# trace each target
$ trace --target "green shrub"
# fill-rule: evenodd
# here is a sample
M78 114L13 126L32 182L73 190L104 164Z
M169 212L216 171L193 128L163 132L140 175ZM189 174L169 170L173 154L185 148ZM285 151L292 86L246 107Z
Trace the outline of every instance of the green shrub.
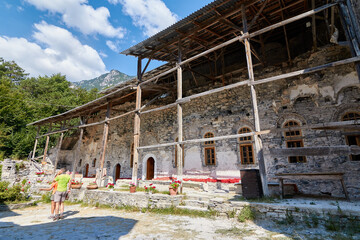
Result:
M46 203L50 203L51 201L51 192L49 192L44 194L43 194L41 199L42 201L42 202Z
M9 182L0 182L0 204L9 203L19 202L28 200L27 196L28 194L27 193L30 187L31 186L27 185L16 184L11 187L9 187Z
M250 206L244 206L239 215L238 216L238 221L243 222L248 221L246 220L251 220L251 221L255 220L255 213L251 208Z
M23 162L19 162L21 163L16 163L15 166L16 172L19 172L19 170L25 168L25 166Z
M2 171L2 165L0 163L0 179L1 181Z

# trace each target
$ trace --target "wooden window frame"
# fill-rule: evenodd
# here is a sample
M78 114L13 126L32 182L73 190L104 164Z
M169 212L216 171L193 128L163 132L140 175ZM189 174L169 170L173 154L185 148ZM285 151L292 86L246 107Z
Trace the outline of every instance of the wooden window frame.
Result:
M248 136L246 137L241 137L237 140L239 141L240 155L241 164L246 165L250 165L255 164L255 159L253 142L253 138L252 136ZM242 149L247 147L251 147L252 158L252 162L250 162L250 156L251 155L247 154L246 159L244 159L244 154L243 156L244 150ZM243 128L239 129L238 134L247 133L248 133L252 132L251 128L247 127L241 127ZM247 160L248 160L248 162L244 161Z
M215 141L211 140L213 141L208 141L204 142L204 157L205 165L208 166L212 166L216 165L216 156ZM210 132L208 132L204 134L204 138L213 138L215 136L214 133ZM210 150L208 149L212 149L214 153L214 157L213 159L207 154L207 150ZM211 158L210 160L211 160L209 164L208 161L209 163L208 159Z
M347 112L342 116L341 120L344 121L350 121L359 120L360 118L360 112ZM346 144L350 146L353 146L348 142L350 142L349 139L350 137L354 137L356 142L356 145L354 146L360 146L360 135L356 134L349 134L345 135ZM358 155L356 155L350 154L349 157L351 161L356 161L360 161L360 160L356 159L354 160L354 157ZM352 117L348 116L349 114L353 114L354 116Z
M207 166L211 166L216 165L216 155L215 146L209 146L207 147L204 148L205 153L204 151L205 159L205 165ZM210 157L207 153L207 150L211 149L212 149L214 153L214 157L212 160L211 155ZM209 157L211 161L209 162L211 163L208 163L209 161L208 162Z
M301 130L290 130L284 132L284 136L286 143L286 148L291 148L290 147L288 147L288 143L294 142L298 142L300 143L300 147L304 147L304 144L302 132ZM288 158L288 162L291 163L306 163L307 161L307 160L306 156L289 156ZM284 128L291 127L295 127L300 126L300 122L294 120L290 120L286 122L283 124ZM292 122L296 123L295 125L287 126L290 122ZM290 132L295 132L295 134L287 136L287 133L292 133ZM296 159L296 161L290 160L294 158ZM303 161L300 160L300 158L303 158Z

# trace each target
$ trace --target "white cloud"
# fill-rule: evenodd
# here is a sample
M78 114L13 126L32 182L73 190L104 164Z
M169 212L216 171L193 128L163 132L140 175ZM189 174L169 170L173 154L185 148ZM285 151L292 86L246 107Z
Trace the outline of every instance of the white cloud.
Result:
M162 0L107 0L113 4L121 3L123 6L123 10L125 14L129 15L132 19L134 25L143 28L145 36L151 36L164 29L177 21L178 16L170 11Z
M112 25L108 20L110 16L110 13L108 9L104 7L100 7L96 9L89 5L87 0L25 0L29 3L33 5L40 10L47 11L54 13L58 13L62 14L62 20L68 27L72 27L77 29L81 32L85 34L100 34L108 37L112 37L123 38L126 30L120 27L116 28L112 26Z
M107 39L106 44L112 51L119 53L120 50L119 49L117 45L118 44L112 41L108 40Z
M109 56L105 53L101 51L100 50L99 54L101 57L106 58Z
M46 47L41 46L35 42L31 42L24 38L12 38L4 36L0 36L0 49L1 55L5 60L9 61L13 60L27 72L32 76L36 77L40 75L51 75L57 73L65 74L70 81L77 81L96 77L106 72L104 64L97 51L87 45L82 45L80 41L75 38L70 32L62 28L53 25L49 25L44 21L35 25L36 31L33 36L38 42Z

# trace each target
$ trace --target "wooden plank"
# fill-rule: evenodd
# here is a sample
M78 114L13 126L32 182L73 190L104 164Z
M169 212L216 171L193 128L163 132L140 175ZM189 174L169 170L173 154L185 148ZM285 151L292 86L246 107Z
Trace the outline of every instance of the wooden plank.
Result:
M182 84L183 86L182 79L183 81L182 75L182 71L181 64L180 66L182 56L181 47L181 42L179 39L178 48L178 59L177 80L177 100L181 100L182 98ZM182 159L183 161L183 156L182 146L179 144L176 145L177 149L177 162L178 160L177 168L177 172L178 178L182 183L183 168ZM183 138L183 116L182 105L178 103L177 104L177 113L178 133L178 139L182 140Z
M99 186L103 187L103 183L105 182L102 182L103 178L103 171L106 153L106 151L108 139L109 124L108 120L110 117L112 104L113 103L109 102L107 108L103 132L102 149L101 155L100 158L100 169L97 181L98 181L98 186ZM84 128L80 129L83 130L83 129Z
M132 182L136 184L137 185L138 178L137 175L138 170L139 154L138 148L140 144L140 112L135 113L134 124L134 146L132 176ZM135 109L140 109L141 107L141 86L140 82L142 81L142 77L140 73L141 67L141 59L139 56L138 61L138 74L137 76L139 84L138 84L137 88Z
M288 148L270 148L269 150L272 157L279 157L300 156L326 156L330 155L347 156L352 154L356 155L360 154L360 147L355 145L350 146L346 145L341 145L343 146L324 146L310 147Z
M295 180L331 180L341 180L342 178L342 176L340 175L308 175L302 174L304 175L282 175L278 177L282 179Z
M56 172L57 167L59 159L59 155L61 150L61 146L63 141L63 137L64 133L61 133L58 144L59 144L58 148L56 152L56 156L55 161L53 173L55 174Z
M317 42L316 25L316 18L315 14L313 15L312 16L312 33L313 43L313 47L316 52L317 49ZM315 0L311 0L312 8L313 9L315 9Z
M257 80L249 84L257 85L274 81L293 77L311 73L327 69L327 68L334 67L342 65L360 61L360 57L351 57L353 58L349 58L342 60L322 65L306 69L300 70L293 72L275 76L259 80Z
M261 179L263 192L265 196L269 196L269 193L265 166L262 143L258 135L254 135L255 155L257 159L259 166L259 171ZM260 123L258 111L256 91L254 85L250 85L250 91L252 103L253 116L254 118L255 131L258 132L260 131ZM250 83L254 83L254 75L252 61L251 53L251 49L249 39L244 39L245 47L246 58L248 70L248 75ZM244 34L248 34L247 22L246 15L245 6L243 3L242 8L242 19L244 31Z
M270 0L265 0L263 3L263 4L259 10L258 10L256 14L248 25L248 29L251 29L252 27L256 22L256 21L260 15L263 11L269 1ZM300 0L302 1L304 0Z
M31 159L35 160L33 159L35 159L37 144L38 144L38 139L40 130L40 126L37 127L37 132L34 145L33 151Z

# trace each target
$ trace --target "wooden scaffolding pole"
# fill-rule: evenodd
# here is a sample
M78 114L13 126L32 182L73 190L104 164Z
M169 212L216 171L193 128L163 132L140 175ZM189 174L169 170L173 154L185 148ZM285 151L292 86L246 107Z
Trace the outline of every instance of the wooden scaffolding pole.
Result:
M44 152L42 163L42 165L45 165L46 163L46 159L48 148L48 147L50 136L48 136L50 135L46 136L46 142ZM49 132L51 131L52 125L50 122Z
M58 144L58 150L57 148L56 156L55 160L53 173L55 174L57 167L59 159L59 155L61 150L62 140L63 142L63 137L64 133L61 133Z
M251 98L252 100L253 113L255 129L256 132L260 132L260 122L259 118L257 102L257 98L255 88L253 84L254 82L254 75L251 54L251 50L250 43L248 38L244 39L246 56L247 64L248 68L248 72L250 83ZM263 192L265 196L269 195L267 180L265 162L263 152L263 148L261 139L258 135L254 135L255 145L255 157L257 158L259 166L259 170L262 184ZM247 25L246 12L244 3L242 5L242 16L244 32L245 35L248 34Z
M75 154L75 156L73 160L72 170L72 174L71 178L73 179L75 178L76 166L78 160L80 156L81 147L82 141L84 130L85 129L80 129L80 131L77 147ZM84 122L84 120L81 116L80 118L80 124L83 124Z
M133 159L132 178L132 182L137 185L137 179L138 179L137 175L138 171L139 153L138 146L139 148L140 138L140 112L138 111L135 113L134 124L134 154ZM142 107L141 106L141 88L140 84L142 76L141 73L141 60L142 60L139 56L138 61L137 70L138 86L137 84L136 98L136 104L135 109L138 110Z
M109 122L108 120L110 117L111 110L112 104L110 101L107 106L107 110L105 120L103 132L102 149L101 155L100 158L100 169L98 173L98 177L97 182L98 180L98 186L104 187L103 186L104 182L103 180L102 182L104 173L103 174L104 169L104 165L106 153L107 144L108 138L109 126ZM83 130L83 129L84 128L80 129Z
M37 147L39 134L40 130L40 126L38 126L37 129L37 137L36 135L34 146L32 155L31 159L34 160L35 158L36 149Z
M182 98L182 69L180 64L182 60L181 45L181 41L179 40L178 52L178 56L177 83L177 100L181 100ZM177 168L177 172L178 178L182 183L183 167L183 154L182 147L181 143L176 145L177 149L177 162L178 160ZM179 103L177 103L177 113L178 133L178 140L181 141L183 140L183 120L182 105ZM182 187L181 190L179 191L182 191Z

